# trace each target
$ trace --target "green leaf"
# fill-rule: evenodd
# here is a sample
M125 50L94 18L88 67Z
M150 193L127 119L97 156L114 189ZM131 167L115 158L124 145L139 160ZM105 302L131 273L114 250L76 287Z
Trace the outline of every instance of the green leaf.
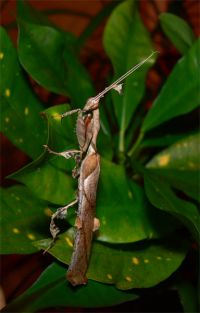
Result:
M115 72L115 78L117 78L123 74L133 66L138 63L149 55L152 49L152 45L147 31L142 23L141 19L137 11L136 4L132 1L126 1L119 4L116 9L112 12L111 16L107 22L104 34L104 46L106 51L112 62ZM128 77L124 85L123 96L121 97L113 92L114 106L120 128L122 133L122 137L130 122L137 106L143 96L145 88L145 80L148 69L154 63L153 58L146 62L141 69L137 70L134 74ZM124 145L122 138L122 146Z
M54 165L49 162L49 152L44 152L38 159L31 163L26 166L17 172L10 175L9 177L22 183L28 187L38 198L49 201L49 202L60 205L65 205L71 201L75 198L75 184L73 180L70 176L66 174Z
M181 54L185 54L195 41L195 36L192 30L186 21L185 21L181 18L173 14L169 13L161 13L159 17L161 24L161 26L163 30L167 36L172 41L175 46L180 52Z
M152 107L144 120L142 127L142 131L145 132L179 115L182 115L187 113L199 106L200 92L200 81L199 72L200 62L199 58L200 44L200 39L195 42L195 43L186 55L178 61L171 73L165 84L161 90Z
M121 291L112 286L101 284L90 280L87 285L80 288L73 288L67 283L65 275L66 275L66 268L58 263L53 263L44 271L38 279L24 294L20 296L5 308L5 312L35 312L42 309L56 307L84 307L88 308L111 306L119 304L128 301L136 299L138 296L131 291Z
M200 168L199 152L200 146L200 134L194 134L196 135L189 136L181 140L176 142L176 143L166 149L162 151L151 159L148 163L147 166L149 168L163 168L185 170L195 170L199 168Z
M168 182L174 187L183 191L187 194L193 197L197 200L199 199L199 185L200 163L199 156L200 138L200 134L196 134L185 138L177 142L168 148L162 151L151 159L146 166L147 168L156 173L167 179Z
M77 115L73 115L66 117L62 119L60 115L71 110L70 105L68 104L60 104L62 105L58 105L48 108L47 110L43 111L43 113L46 117L48 124L48 138L47 143L52 150L55 151L59 152L60 151L64 151L70 149L78 148L77 140L75 131L74 131L76 123ZM67 163L66 158L65 160L62 158L58 158L64 160L64 163ZM57 157L53 156L52 159L58 159Z
M19 148L32 158L38 157L42 150L42 144L45 144L46 131L44 122L39 115L39 113L43 108L39 101L31 90L23 73L19 65L16 52L9 37L4 29L0 28L1 45L0 54L0 69L1 75L0 79L1 87L0 95L1 127L1 131Z
M75 189L76 183L71 176L71 171L74 165L75 165L73 160L67 160L60 156L56 156L49 154L49 152L44 150L41 156L37 159L18 171L10 175L9 178L16 180L24 184L39 198L59 205L63 205L75 198ZM62 120L58 115L69 110L69 105L63 105L55 106L48 109L43 112L47 118L48 124L48 136L47 143L51 149L57 152L67 150L71 148L77 148L74 143L75 137L73 122L72 117L69 117Z
M145 239L157 238L173 231L177 225L169 215L158 214L157 210L150 205L145 196L143 189L135 183L127 178L123 167L102 159L101 160L101 172L97 195L97 202L96 215L100 220L101 225L98 234L98 240L113 243L126 243L133 242Z
M150 171L146 170L144 176L145 188L147 196L152 204L159 209L170 213L179 219L185 226L185 227L189 229L194 237L197 241L199 240L200 228L200 218L198 210L196 206L188 201L186 201L176 196L174 192L173 192L168 184L158 175Z
M188 245L184 239L177 236L169 239L162 243L158 242L143 242L139 244L125 245L107 245L96 242L93 243L92 253L88 270L87 275L88 278L102 283L113 284L119 289L124 290L135 288L146 288L151 287L166 279L168 277L180 266L186 254ZM73 243L72 238L73 229L70 229L69 231L59 236L59 238L54 245L48 252L65 264L69 264L71 256ZM40 249L46 249L50 243L50 239L35 242L35 245Z
M1 236L3 240L1 241L0 250L0 254L26 253L24 254L36 252L37 250L32 244L34 240L38 240L48 235L49 222L47 219L50 210L45 202L40 201L34 197L32 193L26 188L22 186L14 186L7 189L1 189L1 218L0 222L1 228Z
M19 17L18 23L19 27L19 45L18 49L20 62L25 69L33 78L35 80L44 87L49 90L56 93L66 95L70 94L76 106L82 106L86 99L94 94L94 91L88 74L75 55L75 48L74 41L71 34L60 31L59 30L48 25L44 25L32 24L23 19L23 17Z

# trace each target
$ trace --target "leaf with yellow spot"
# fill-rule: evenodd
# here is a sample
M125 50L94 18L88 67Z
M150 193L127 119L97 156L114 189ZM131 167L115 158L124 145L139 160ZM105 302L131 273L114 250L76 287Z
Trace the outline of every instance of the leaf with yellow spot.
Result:
M34 196L26 187L20 186L19 185L5 189L1 189L1 210L0 223L1 227L2 239L0 247L0 253L3 254L24 253L24 254L36 252L37 250L33 245L33 240L38 240L49 234L49 223L50 219L46 217L43 213L47 203L38 200Z
M94 242L89 266L87 274L88 278L102 283L113 284L119 289L125 290L135 288L147 288L155 285L169 277L181 264L184 259L188 249L188 242L182 237L180 238L176 233L176 237L171 237L162 241L155 241L157 240L126 245L113 245ZM73 248L66 241L67 237L71 242L73 239L73 228L59 236L54 245L48 252L60 261L66 264L69 264ZM49 245L51 241L50 239L46 239L35 242L34 244L37 248L45 250ZM159 254L160 259L156 258Z
M200 165L200 161L199 157L200 153L200 134L194 134L174 143L174 144L162 151L156 155L147 163L146 167L151 173L153 176L153 173L157 174L170 184L172 186L178 189L183 191L190 196L197 200L200 200L199 185Z
M35 196L41 199L46 200L52 203L60 205L64 205L68 202L74 199L75 186L75 182L70 175L68 175L63 171L56 168L55 163L50 162L50 156L48 152L44 152L40 157L15 173L12 174L8 177L18 181L22 183L28 187L32 192Z
M0 129L14 144L32 158L37 157L42 151L42 145L45 144L45 140L47 135L44 122L39 114L43 109L43 107L33 93L29 85L19 64L16 50L13 45L9 37L4 29L0 26L1 48L1 56L3 56L0 61L0 71L2 79L1 78L0 99L0 110L1 114Z

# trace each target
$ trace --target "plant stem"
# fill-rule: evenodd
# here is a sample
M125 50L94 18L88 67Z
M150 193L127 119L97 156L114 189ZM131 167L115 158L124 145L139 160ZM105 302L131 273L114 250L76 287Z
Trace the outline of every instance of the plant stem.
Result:
M128 156L132 158L135 153L136 155L136 153L141 142L144 136L144 133L142 132L140 132L138 137L135 143L131 149L129 150L128 155Z
M124 152L124 129L122 128L120 129L119 138L119 152L122 153Z

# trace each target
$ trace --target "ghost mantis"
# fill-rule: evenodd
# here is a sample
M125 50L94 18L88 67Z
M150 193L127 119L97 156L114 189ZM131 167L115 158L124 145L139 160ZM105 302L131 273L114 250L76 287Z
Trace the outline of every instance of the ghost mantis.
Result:
M77 109L61 114L61 119L78 112L78 117L76 127L76 133L79 146L79 150L69 150L62 152L58 152L52 151L46 144L45 147L49 153L56 155L62 156L67 159L72 157L75 159L76 165L72 173L73 178L78 178L78 189L76 199L67 205L58 209L51 217L50 230L54 242L60 230L56 224L54 219L62 219L66 216L68 208L78 205L77 215L75 223L76 231L72 256L70 264L67 273L67 280L74 286L88 283L87 280L86 274L89 263L93 234L100 226L100 221L95 217L96 195L100 171L100 157L97 151L97 145L96 147L98 133L100 129L99 108L100 99L108 92L113 89L121 94L123 81L152 57L157 51L151 53L148 57L133 67L96 96L88 99L83 109Z

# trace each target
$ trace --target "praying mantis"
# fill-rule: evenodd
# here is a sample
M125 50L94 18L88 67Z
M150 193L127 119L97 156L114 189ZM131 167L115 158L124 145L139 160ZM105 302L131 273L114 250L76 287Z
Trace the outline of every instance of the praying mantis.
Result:
M60 230L56 224L54 219L62 219L66 217L68 208L78 205L77 215L75 223L76 232L73 251L70 264L67 273L67 278L70 283L75 286L87 283L86 273L88 268L93 236L93 232L99 229L100 225L100 221L95 217L96 197L98 183L100 171L100 156L97 151L97 139L100 128L99 105L100 99L108 92L113 89L120 93L122 89L122 82L131 74L151 58L153 54L158 52L156 51L151 53L148 57L133 67L96 96L88 99L83 109L77 109L61 114L61 118L77 113L78 115L76 126L76 133L79 146L79 150L69 150L62 152L57 152L53 151L46 145L44 145L48 152L52 154L62 156L67 159L74 157L76 165L72 173L73 178L78 178L78 189L76 199L67 205L58 209L51 217L50 230L54 242Z

